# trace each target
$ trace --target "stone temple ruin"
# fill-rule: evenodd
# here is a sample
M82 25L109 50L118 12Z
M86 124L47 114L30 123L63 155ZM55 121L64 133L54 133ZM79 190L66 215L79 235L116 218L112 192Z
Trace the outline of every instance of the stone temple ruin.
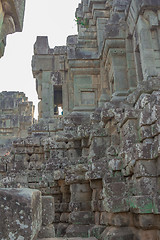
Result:
M82 0L76 11L76 17L78 25L78 35L68 37L66 46L56 47L50 50L47 37L38 37L34 46L34 55L32 61L33 76L36 80L36 87L39 101L39 122L32 124L33 105L26 102L22 115L30 118L23 126L24 134L16 135L8 154L0 157L0 239L7 240L13 239L22 240L51 239L55 237L73 238L78 237L85 238L92 237L101 240L160 240L160 95L160 0ZM24 1L12 0L0 0L0 31L7 28L1 27L4 15L8 18L8 14L2 14L1 4L8 4L12 8L17 9L9 17L17 20L23 15ZM4 41L0 42L0 49L3 49ZM21 92L15 95L22 96ZM28 136L25 135L28 127Z

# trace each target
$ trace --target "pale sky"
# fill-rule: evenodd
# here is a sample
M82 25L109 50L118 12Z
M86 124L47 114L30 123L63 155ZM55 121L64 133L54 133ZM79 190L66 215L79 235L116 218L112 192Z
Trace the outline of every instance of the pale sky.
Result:
M35 80L32 75L31 65L31 61L33 53L33 46L36 40L36 36L48 36L49 40L49 44L52 49L56 46L66 45L66 39L68 35L77 34L77 28L75 20L75 11L81 1L82 0L26 0L26 4L24 21L23 32L19 33L15 33L11 35L7 36L7 44L4 56L0 60L0 91L21 91L25 93L29 100L29 101L33 101L34 105L36 105L35 117L37 117L37 106L38 100L36 91L35 86Z

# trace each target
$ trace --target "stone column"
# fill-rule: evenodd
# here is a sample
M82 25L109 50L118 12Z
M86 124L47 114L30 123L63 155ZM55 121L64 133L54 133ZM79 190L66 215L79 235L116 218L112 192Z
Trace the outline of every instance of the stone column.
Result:
M53 85L51 83L51 72L49 71L44 71L42 74L42 118L48 118L53 116L54 114L54 98L53 93L54 93L53 89Z
M53 86L51 78L51 74L53 70L53 67L54 57L52 53L49 48L48 42L48 38L46 37L37 37L36 44L35 42L34 49L34 54L35 54L32 59L32 67L33 75L36 79L37 88L38 98L41 99L41 103L39 104L39 108L40 112L39 117L45 118L49 118L53 116L54 114L54 105Z
M139 37L139 42L140 58L141 58L143 77L146 81L149 76L154 77L152 76L157 76L156 66L154 49L153 44L152 37L150 29L151 27L149 23L145 17L144 16L139 16L138 22L137 25L137 29Z
M125 49L111 48L110 47L108 54L108 64L109 70L108 68L109 74L110 88L112 92L113 96L123 96L127 95L128 89L128 84L127 73L126 69L127 69L126 57L126 53ZM110 65L109 63L110 61Z

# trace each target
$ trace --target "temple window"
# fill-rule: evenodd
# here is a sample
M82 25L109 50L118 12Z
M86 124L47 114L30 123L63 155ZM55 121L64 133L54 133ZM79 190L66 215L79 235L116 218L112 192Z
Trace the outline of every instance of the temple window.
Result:
M62 98L62 87L63 86L58 85L54 86L54 115L63 115L63 111Z

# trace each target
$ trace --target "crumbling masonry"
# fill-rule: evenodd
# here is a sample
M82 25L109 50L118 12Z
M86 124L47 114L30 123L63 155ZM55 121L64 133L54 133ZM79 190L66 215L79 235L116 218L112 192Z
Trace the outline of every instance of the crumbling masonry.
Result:
M9 223L7 215L10 211L7 204L16 196L20 205L16 220L6 229L4 221L0 219L0 239L8 240L7 234L13 233L14 239L39 239L53 237L94 237L104 240L160 240L160 234L160 94L160 0L82 0L76 11L76 16L78 24L78 35L67 37L67 46L49 48L47 37L38 37L34 47L34 54L32 62L33 75L36 79L36 86L39 100L39 121L28 129L28 138L20 138L14 141L10 155L1 158L0 171L1 186L0 193L0 208ZM28 209L30 207L31 222L22 210L23 206ZM28 205L23 204L23 190L27 196ZM58 115L58 109L63 110L63 115ZM25 215L20 219L20 210ZM20 232L18 226L24 230ZM11 188L16 188L15 193ZM9 199L6 203L5 198Z

